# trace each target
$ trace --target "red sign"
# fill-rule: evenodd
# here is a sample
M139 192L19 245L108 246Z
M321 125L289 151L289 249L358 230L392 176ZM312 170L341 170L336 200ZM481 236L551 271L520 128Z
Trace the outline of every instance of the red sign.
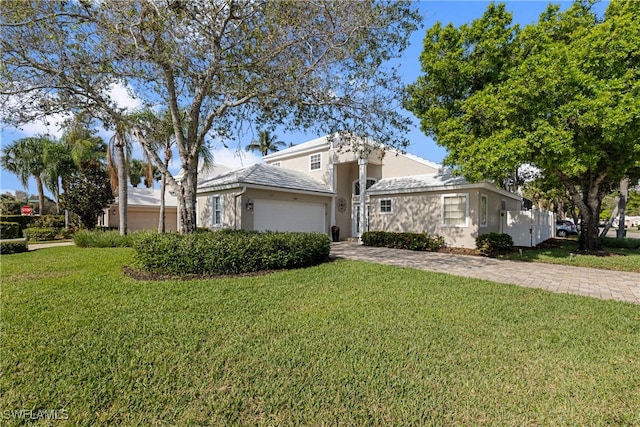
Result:
M21 207L21 214L24 215L32 215L33 211L33 208L30 206L26 205Z

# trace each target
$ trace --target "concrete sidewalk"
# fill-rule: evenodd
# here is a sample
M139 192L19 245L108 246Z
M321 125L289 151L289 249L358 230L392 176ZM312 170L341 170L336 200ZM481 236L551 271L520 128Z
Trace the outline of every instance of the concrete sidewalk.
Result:
M597 298L624 301L640 304L640 273L612 271L550 264L501 260L491 258L428 252L420 252L397 249L366 247L352 242L338 242L331 245L331 255L335 257L412 268L486 280L548 290L553 292L575 294Z
M29 243L28 246L29 251L33 251L35 250L53 247L62 246L69 246L74 245L74 241L63 241L65 242L43 243Z

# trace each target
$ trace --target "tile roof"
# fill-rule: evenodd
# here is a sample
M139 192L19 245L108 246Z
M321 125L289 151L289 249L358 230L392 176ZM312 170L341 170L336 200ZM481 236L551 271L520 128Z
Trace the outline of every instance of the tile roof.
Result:
M446 187L469 185L469 182L461 176L455 176L448 174L428 174L424 175L406 176L402 177L386 178L379 180L366 191L370 194L401 193L424 191L432 191Z
M198 192L227 189L239 186L250 185L268 187L274 188L314 192L328 194L334 194L329 186L302 172L261 163L258 163L248 167L231 171L203 181L199 182L198 187Z
M127 192L127 198L128 206L160 206L160 189L153 189L142 187L143 188L128 187ZM168 185L165 194L165 206L170 207L175 207L178 205L176 197L171 195L169 191ZM118 204L117 197L114 204Z

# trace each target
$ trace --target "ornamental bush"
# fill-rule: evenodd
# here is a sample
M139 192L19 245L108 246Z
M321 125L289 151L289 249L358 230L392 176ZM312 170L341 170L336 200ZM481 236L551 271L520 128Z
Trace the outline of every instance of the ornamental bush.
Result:
M610 248L635 249L640 249L640 239L630 238L619 239L611 237L602 237L601 240L604 247Z
M22 231L24 236L29 240L35 241L39 241L54 240L61 232L61 228L49 227L29 227Z
M132 235L132 245L136 252L135 260L138 267L148 272L180 276L189 274L206 275L239 274L268 270L300 268L320 264L328 259L330 248L330 241L327 235L319 233L246 232L239 230L201 232L183 235L174 233L160 234L141 233Z
M0 239L12 239L20 237L20 224L15 222L4 222L3 220L0 224Z
M20 226L20 230L21 230L29 226L37 217L32 216L14 215L3 215L0 219L4 222L9 222L18 223Z
M73 238L74 244L78 247L92 247L96 248L115 247L131 247L132 243L132 233L124 236L120 235L119 231L113 230L98 230L94 231L84 230L79 230L73 234Z
M65 220L64 215L44 215L36 218L32 221L29 227L43 227L64 228L65 226Z
M494 232L481 235L476 238L476 247L483 255L494 256L502 252L506 252L511 250L513 246L513 241L511 236L505 233L497 233Z
M444 237L437 235L431 235L427 233L408 233L404 232L400 233L379 231L369 231L362 234L362 241L364 245L368 246L406 249L418 251L433 251L437 250L445 245Z
M0 254L5 255L24 252L28 251L28 244L26 239L12 239L8 240L0 240Z

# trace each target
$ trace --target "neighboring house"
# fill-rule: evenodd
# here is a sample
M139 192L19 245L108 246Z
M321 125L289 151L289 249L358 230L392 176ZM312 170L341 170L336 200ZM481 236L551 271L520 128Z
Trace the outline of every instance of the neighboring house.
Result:
M158 230L160 207L160 189L155 189L128 187L128 192L127 227L128 231L147 230ZM177 231L177 199L167 190L165 194L165 225L166 231ZM106 208L103 215L99 221L99 226L119 229L120 222L118 198L115 203Z
M320 138L279 151L263 158L265 163L234 171L198 183L198 226L211 228L222 227L250 230L315 231L330 233L332 225L339 226L341 239L360 236L363 231L372 230L427 232L442 235L450 246L473 247L478 233L500 231L502 210L521 210L521 198L487 183L472 184L459 177L448 175L440 165L410 154L404 154L392 149L384 151L367 141L356 144L342 144L338 138L329 136Z

